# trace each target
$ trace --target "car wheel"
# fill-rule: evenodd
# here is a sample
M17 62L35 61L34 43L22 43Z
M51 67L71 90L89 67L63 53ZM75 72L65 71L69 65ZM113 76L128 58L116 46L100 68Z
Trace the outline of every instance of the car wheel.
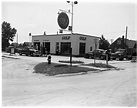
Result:
M132 60L132 57L128 57L127 60Z
M104 60L104 57L102 56L99 58L102 60Z
M33 53L31 53L30 56L33 56Z
M22 53L19 53L19 55L22 55Z
M116 58L112 58L112 60L116 60Z
M124 60L122 59L124 58L119 58L120 61Z
M89 56L85 56L85 58L89 58Z

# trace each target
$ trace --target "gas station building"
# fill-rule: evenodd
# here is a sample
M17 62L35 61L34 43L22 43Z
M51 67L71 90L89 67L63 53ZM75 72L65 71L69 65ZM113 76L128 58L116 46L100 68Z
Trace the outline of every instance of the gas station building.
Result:
M64 55L69 55L70 49L71 47L72 49L72 55L77 56L82 56L86 53L90 51L91 51L95 50L95 46L97 49L99 46L99 38L101 37L86 35L77 33L73 33L71 34L63 34L47 35L32 35L32 41L34 48L37 44L39 51L41 46L46 48L49 53L53 54L57 54L55 53L59 52L59 54Z

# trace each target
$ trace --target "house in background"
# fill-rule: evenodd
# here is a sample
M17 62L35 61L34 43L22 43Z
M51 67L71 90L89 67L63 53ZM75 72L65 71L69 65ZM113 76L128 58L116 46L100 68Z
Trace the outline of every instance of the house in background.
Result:
M110 46L110 47L112 50L112 52L115 52L119 49L127 49L127 53L131 55L132 55L133 52L136 51L137 40L133 40L125 39L123 35L122 37L120 37L113 42Z
M10 46L15 46L16 48L19 44L15 42L13 43L11 43Z
M31 47L32 46L32 42L24 42L24 44L23 42L24 46L30 46Z

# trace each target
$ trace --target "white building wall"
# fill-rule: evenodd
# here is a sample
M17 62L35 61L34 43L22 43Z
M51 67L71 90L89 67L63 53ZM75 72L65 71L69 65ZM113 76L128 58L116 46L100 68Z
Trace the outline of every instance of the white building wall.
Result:
M79 43L81 42L82 43L86 43L85 53L89 52L90 51L90 47L92 47L92 50L95 50L95 40L93 39L97 39L97 50L99 47L99 37L91 36L90 36L82 35L84 36L80 35L75 36L77 37L77 43L76 41L77 50L78 51L76 51L79 56ZM83 39L83 40L79 38L82 37ZM85 38L86 38L86 39L85 40Z
M92 47L92 51L95 50L95 40L93 39L97 39L97 50L99 47L99 38L94 37L90 37L88 36L86 40L86 51L84 52L89 52L90 51L90 47Z
M98 37L83 35L79 34L75 34L73 35L69 34L65 35L66 34L62 35L64 34L61 35L52 35L54 36L50 35L46 35L32 36L32 40L33 44L35 42L40 42L40 44L43 44L43 42L50 42L50 53L54 53L55 55L56 51L56 42L59 42L59 47L61 47L61 42L71 42L72 52L73 55L79 55L79 43L81 43L79 42L86 43L85 53L90 51L90 48L91 46L93 51L95 48L95 43L94 39L97 38L97 49L99 47L99 43L98 42L99 42L99 38ZM67 40L68 39L62 39L62 37L71 37ZM84 40L80 39L80 37L87 38Z

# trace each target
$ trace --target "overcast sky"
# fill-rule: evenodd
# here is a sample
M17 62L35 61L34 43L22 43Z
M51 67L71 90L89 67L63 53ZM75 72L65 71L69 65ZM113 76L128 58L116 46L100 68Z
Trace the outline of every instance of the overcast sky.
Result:
M133 2L98 2L78 1L78 4L74 5L74 33L78 33L96 36L100 36L103 34L105 38L109 40L110 42L110 39L114 39L114 40L123 35L125 35L125 30L127 25L128 27L128 38L131 39L136 39L137 41L137 35L135 37L135 33L137 34L137 28L135 28L135 10L137 10L136 5L137 8L137 4ZM31 35L42 34L45 30L47 35L50 34L56 34L59 29L59 27L57 21L58 13L60 8L61 9L66 10L71 9L71 5L69 4L65 1L51 1L53 2L48 1L44 2L44 1L35 2L31 1L30 2L24 1L19 2L17 1L2 1L2 21L5 21L11 24L11 26L17 29L19 43L22 42L26 42L30 40L29 37L29 33L33 33ZM16 42L16 38L15 36L14 42ZM70 15L68 15L70 18L71 19ZM66 32L64 33L68 33L70 32Z

